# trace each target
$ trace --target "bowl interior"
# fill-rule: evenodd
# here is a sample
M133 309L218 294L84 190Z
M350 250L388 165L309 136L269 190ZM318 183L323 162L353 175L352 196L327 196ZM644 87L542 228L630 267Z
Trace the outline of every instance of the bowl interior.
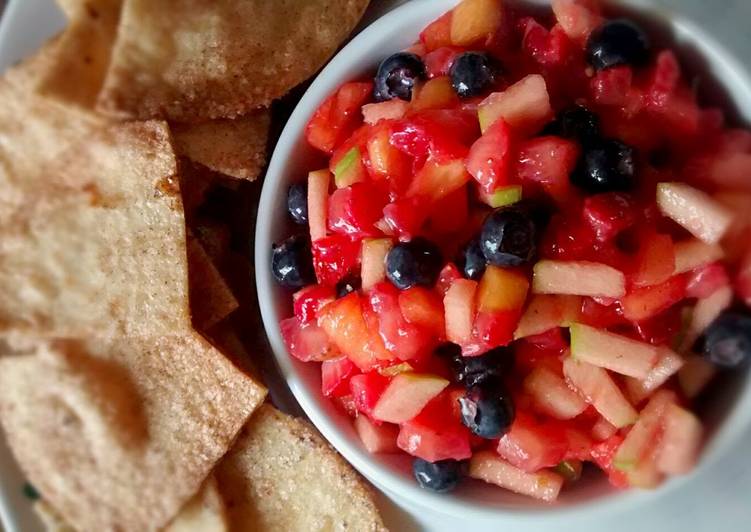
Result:
M255 252L259 301L266 330L278 364L293 393L311 420L331 443L359 470L380 488L418 505L461 516L496 517L511 512L515 517L557 515L587 503L588 509L606 511L617 505L621 506L654 497L655 493L619 492L612 490L600 475L589 473L572 489L564 490L558 503L551 506L475 481L467 482L449 497L432 494L417 487L412 479L409 458L399 455L370 455L362 446L348 418L321 396L320 389L320 372L317 365L301 363L287 355L277 323L292 314L290 293L277 287L269 272L271 244L298 230L288 221L285 207L287 186L306 179L308 171L326 166L325 158L304 142L304 127L320 102L342 83L372 73L381 59L412 44L423 27L453 6L458 0L413 0L369 26L338 54L311 85L289 120L280 138L270 164L259 206ZM751 123L751 84L742 67L699 28L675 15L658 11L646 1L609 2L608 9L612 15L627 15L639 20L647 27L656 46L670 45L677 50L685 70L697 76L702 103L722 106L727 111L729 120L741 124ZM701 411L711 436L700 467L706 468L747 429L751 415L751 396L748 385L748 371L721 378L706 395ZM685 481L671 480L657 491L663 494ZM548 4L543 0L532 2L536 6Z

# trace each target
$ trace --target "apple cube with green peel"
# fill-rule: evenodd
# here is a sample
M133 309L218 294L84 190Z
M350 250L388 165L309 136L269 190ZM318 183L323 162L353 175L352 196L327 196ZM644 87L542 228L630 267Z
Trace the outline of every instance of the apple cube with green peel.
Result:
M444 297L446 336L449 341L462 345L471 340L476 311L476 294L478 287L478 282L465 279L457 279L451 284Z
M664 476L659 470L657 466L657 457L658 447L654 446L650 451L648 455L644 457L640 463L633 468L624 472L627 481L630 487L645 489L653 489L660 485L664 480Z
M361 157L362 155L359 147L353 147L338 161L334 168L335 183L337 188L344 188L358 182L362 181L363 175L362 161Z
M625 378L626 390L631 401L635 404L639 403L648 397L656 390L662 386L668 379L679 371L684 364L683 358L678 354L666 347L661 347L659 350L659 357L656 364L644 379L638 379L630 377Z
M674 244L675 260L675 274L684 273L713 262L723 259L725 255L723 248L717 244L709 244L696 239L683 240Z
M387 238L380 239L365 239L362 241L361 254L361 284L363 291L367 291L377 284L385 279L386 273L386 268L385 263L387 255L393 245L392 239Z
M699 419L692 413L675 404L671 404L665 410L663 423L664 429L657 461L658 470L663 473L673 475L685 474L692 470L696 463L703 436L703 428Z
M547 122L553 114L545 80L540 74L533 74L527 76L501 92L492 93L478 105L478 117L483 134L497 120L502 119L515 130L520 130L527 133L533 133Z
M326 236L327 230L327 217L329 190L331 175L328 169L310 172L308 176L308 216L311 241L315 241Z
M537 410L554 418L564 420L571 419L582 413L588 406L585 400L575 392L571 390L563 379L551 370L541 365L532 371L523 382L524 390L530 395Z
M615 426L621 428L632 424L638 419L638 414L605 369L575 359L567 356L563 364L563 369L566 379L604 418Z
M732 287L726 286L717 290L709 296L698 300L693 310L690 322L681 343L680 351L688 351L711 323L725 310L732 304L734 295Z
M511 185L496 189L493 193L480 192L480 198L484 203L493 208L498 208L519 202L522 198L523 191L521 185Z
M720 241L732 223L734 217L732 211L705 193L687 184L670 182L657 184L657 204L663 214L672 219L699 239L708 244L715 244Z
M620 374L640 379L646 379L659 357L658 348L650 344L638 341L619 335L585 325L576 323L571 325L570 329L571 343L571 355L574 359L607 369Z
M354 421L355 428L366 450L371 453L394 453L399 452L397 441L399 430L397 426L385 423L380 425L375 425L366 415L358 415Z
M519 494L525 495L548 502L556 501L564 481L562 476L547 470L530 473L515 467L505 461L496 454L488 451L482 451L474 454L470 461L469 473L470 477L494 484Z
M683 366L678 373L678 380L681 390L688 399L692 399L698 396L713 378L717 372L717 368L711 363L704 358L698 355L693 354L686 357Z
M621 271L604 264L586 261L567 261L543 260L534 265L532 291L538 294L555 294L619 298L626 294L625 277Z
M514 340L543 333L557 327L567 327L578 319L581 309L582 301L579 296L555 295L538 294L532 297L520 321L514 334Z
M675 403L676 397L674 392L666 390L659 390L650 400L641 412L638 419L614 455L613 464L617 469L626 471L635 469L654 447L661 427L663 416L668 405Z
M583 471L583 463L579 460L575 460L565 460L559 463L554 469L554 471L562 476L566 482L574 482L580 479Z
M378 420L393 423L403 423L415 417L424 408L426 404L448 386L449 382L445 379L434 375L410 373L401 373L394 378L383 393L373 409L373 417Z

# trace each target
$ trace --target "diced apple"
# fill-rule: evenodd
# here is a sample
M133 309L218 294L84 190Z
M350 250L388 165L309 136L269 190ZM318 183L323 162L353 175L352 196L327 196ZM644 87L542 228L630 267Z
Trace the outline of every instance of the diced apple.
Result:
M429 80L423 85L413 90L413 95L411 105L412 111L421 111L431 109L441 109L448 108L458 103L458 97L451 84L451 79L447 76L440 76Z
M385 279L385 263L386 257L393 244L391 239L386 238L382 239L365 239L362 241L361 258L361 283L363 291L367 291Z
M655 446L661 427L663 416L668 406L676 401L675 392L662 390L656 393L640 413L639 418L629 432L614 456L613 463L616 468L624 471L635 469L648 454L651 449Z
M503 14L501 0L464 0L452 11L450 35L452 44L459 46L466 46L487 38L494 33L501 23Z
M476 310L476 295L478 283L474 281L463 279L456 279L452 283L445 295L444 300L446 331L447 340L461 345L465 344L471 340Z
M657 203L662 213L676 222L702 241L708 244L715 244L720 241L732 223L734 214L727 208L705 193L684 183L659 183L657 187Z
M381 376L392 377L397 375L401 373L409 372L413 372L414 370L413 366L407 362L402 362L397 364L385 367L380 367L376 370Z
M534 294L562 294L599 297L621 298L625 293L625 277L622 272L604 264L585 261L563 261L543 260L535 264L532 288Z
M657 459L658 447L654 446L650 451L647 456L642 459L635 467L624 472L627 482L630 487L644 489L653 489L660 485L664 479L663 474L658 470L657 463Z
M511 465L531 474L542 469L555 466L566 456L568 449L568 440L564 432L558 427L547 424L539 423L532 418L527 419L527 415L521 414L514 422L510 430L499 439L496 451L500 457Z
M616 384L608 374L605 369L567 357L563 365L564 374L569 383L584 396L591 405L606 419L618 428L627 426L635 422L638 417L638 413L624 396Z
M642 379L647 377L658 359L658 348L649 344L641 342L619 335L581 324L572 324L570 328L571 342L571 356L577 360L610 370L620 374Z
M678 371L678 382L685 396L690 399L697 397L717 373L717 368L704 358L698 355L689 355L685 360L683 367Z
M401 313L407 322L421 327L430 331L440 337L444 334L445 328L445 313L440 296L433 291L424 287L416 286L399 292L399 306Z
M589 9L585 3L580 0L552 0L551 5L556 18L559 23L568 37L577 42L583 44L594 29L601 24L602 18L599 14Z
M587 404L578 394L571 390L563 379L546 367L540 366L534 370L524 381L524 388L531 397L537 409L543 413L562 420L571 419L582 413L587 408Z
M429 160L413 179L407 192L407 197L424 197L427 201L434 202L443 198L465 185L472 178L465 168L464 161L456 159L442 164Z
M646 398L665 383L668 379L679 371L685 362L682 357L667 347L661 347L659 350L659 358L657 362L644 379L638 379L630 377L626 377L625 382L628 395L633 403L637 404Z
M477 299L478 303L478 311L489 313L521 309L525 304L529 286L529 282L526 275L521 271L489 265L486 269L479 284Z
M567 327L579 318L582 302L580 296L550 295L541 294L533 296L520 321L514 334L515 339L541 334L556 327Z
M513 204L521 200L523 191L521 185L509 185L497 189L491 193L488 193L483 190L480 190L480 199L486 204L493 208L497 208Z
M380 425L376 425L364 415L360 415L355 418L354 425L356 430L365 448L371 453L395 453L399 451L396 441L400 429L394 425L384 423Z
M326 169L310 172L308 176L308 216L311 241L315 241L326 236L327 228L327 219L329 188L331 177L329 170Z
M703 436L703 428L701 423L695 415L675 404L670 404L664 415L664 431L657 460L658 470L668 475L678 475L690 472L694 467L696 463Z
M639 322L650 319L671 307L686 297L687 280L685 276L675 276L660 284L634 288L628 292L622 300L623 314L626 319L635 322Z
M362 108L363 119L366 124L374 125L381 120L395 120L403 117L409 107L408 103L398 98L383 102L366 104Z
M714 244L707 244L699 240L692 239L675 243L674 247L675 253L675 274L684 273L713 262L723 259L725 254L721 246Z
M334 163L333 170L336 187L341 189L349 186L355 183L363 181L365 177L365 169L362 163L362 154L360 148L356 146L351 148L343 154L339 160Z
M403 423L415 417L431 399L437 396L449 383L446 379L433 375L410 373L401 373L394 378L386 389L373 410L373 417L378 420L393 423Z
M631 276L631 282L638 287L654 286L665 282L675 274L675 255L673 242L670 235L654 234L646 236L641 244L635 261L636 265L635 271Z
M701 335L704 331L720 314L730 306L733 300L733 291L731 287L725 286L717 290L709 296L698 300L693 310L690 323L684 335L681 347L681 351L686 351L690 350L694 343Z
M480 103L477 112L483 134L494 123L499 119L503 119L511 128L524 133L534 133L548 121L552 115L552 110L545 80L541 75L533 74L522 79L502 92L493 93Z
M598 441L604 441L610 438L618 432L618 428L616 427L606 419L604 417L600 417L594 424L591 430L591 434L594 439Z
M527 473L509 464L492 452L483 451L475 453L470 462L469 476L501 487L520 494L549 502L556 500L563 484L563 479L560 475L544 470L534 473Z

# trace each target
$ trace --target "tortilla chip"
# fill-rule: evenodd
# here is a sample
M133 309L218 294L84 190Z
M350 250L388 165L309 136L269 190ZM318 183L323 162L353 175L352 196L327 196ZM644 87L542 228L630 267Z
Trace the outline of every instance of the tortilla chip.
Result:
M123 0L86 0L76 8L72 5L68 5L65 10L69 18L68 26L61 36L59 45L55 50L55 60L41 77L37 89L40 94L53 97L67 103L93 109L109 64L121 7Z
M17 346L13 354L0 357L0 420L10 446L29 480L72 527L81 530L128 530L149 531L161 529L199 489L205 478L231 445L237 433L265 396L265 389L238 370L195 332L149 339L142 338L71 340L55 340L33 346Z
M111 62L98 103L101 110L114 115L141 118L167 118L176 122L196 122L219 118L234 118L260 107L264 107L316 72L330 57L352 30L364 12L369 0L227 0L219 2L214 0L125 0Z
M33 504L33 508L36 513L42 522L47 532L76 532L70 525L66 523L64 519L47 501L40 499Z
M228 532L228 524L225 504L219 491L215 477L211 475L204 483L200 492L193 497L182 509L172 522L166 527L164 532Z
M198 239L189 234L188 241L188 262L190 303L193 325L198 331L203 333L233 312L239 306L238 301L214 264L211 258L206 252Z
M253 180L258 177L266 163L266 152L271 113L267 110L261 110L235 119L223 119L194 124L171 124L176 150L181 155L214 171L237 178Z
M325 530L382 531L386 530L373 501L372 494L362 479L351 468L318 434L310 424L283 414L269 405L260 408L243 430L234 446L215 471L220 490L227 504L231 530L282 530L286 532L304 532Z
M53 66L57 56L57 49L61 43L62 33L60 33L47 40L35 53L23 59L9 68L3 75L3 79L20 90L24 93L34 91L42 76Z

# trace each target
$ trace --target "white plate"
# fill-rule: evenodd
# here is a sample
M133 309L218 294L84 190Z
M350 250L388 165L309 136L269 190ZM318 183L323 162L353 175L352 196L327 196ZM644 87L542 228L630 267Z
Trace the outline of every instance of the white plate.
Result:
M647 503L631 513L609 516L606 522L590 519L576 523L577 532L601 532L606 525L608 532L652 532L701 532L713 529L732 532L748 529L751 513L746 494L751 493L751 448L740 445L710 469L699 473L696 479L685 487L659 499L659 505ZM11 0L0 24L0 71L34 51L45 39L64 25L64 19L52 0ZM751 50L751 35L747 32L745 23L751 16L751 3L746 0L723 0L721 11L705 0L662 0L655 3L669 6L702 21L703 25L722 40L740 57L745 58ZM4 442L0 439L0 517L7 532L33 532L42 528L31 510L30 502L23 494L24 483ZM380 494L379 502L388 525L396 532L409 532L413 530L456 531L462 528L475 531L499 530L501 523L458 521L449 517L432 515L419 508L401 508L385 494ZM506 521L503 528L517 532L541 532L552 528L528 523L515 522L510 528ZM375 0L368 15L370 19L403 1L395 0Z

